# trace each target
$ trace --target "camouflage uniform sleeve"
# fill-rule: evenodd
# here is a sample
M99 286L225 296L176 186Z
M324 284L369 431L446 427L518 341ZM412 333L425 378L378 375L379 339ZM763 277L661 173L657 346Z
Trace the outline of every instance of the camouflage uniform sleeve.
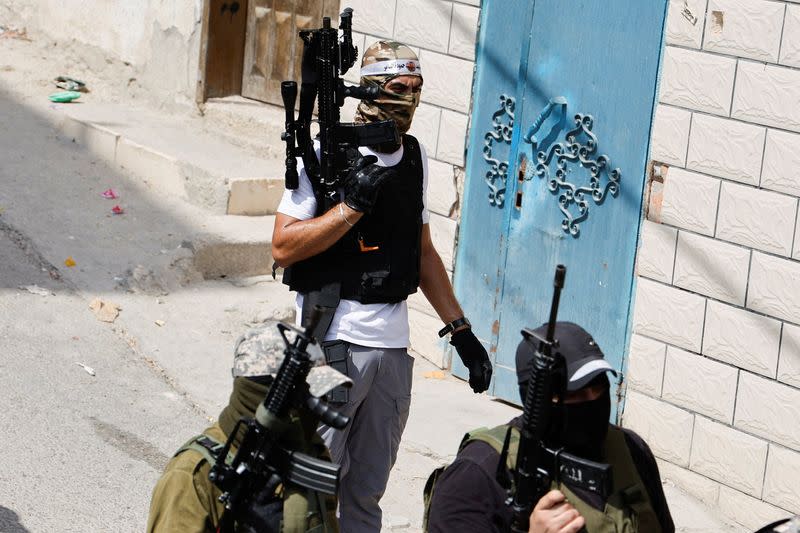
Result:
M191 456L200 457L196 452L186 451L174 458L170 463L154 489L147 526L147 533L214 533L215 529L210 511L216 516L216 509L208 509L208 495L201 489L203 481L197 479L203 469L187 468L187 460L196 465L198 461L191 461Z

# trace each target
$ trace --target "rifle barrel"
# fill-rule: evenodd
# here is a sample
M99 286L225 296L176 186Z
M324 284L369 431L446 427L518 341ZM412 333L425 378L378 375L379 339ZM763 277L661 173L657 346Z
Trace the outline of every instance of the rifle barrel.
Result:
M545 340L541 338L531 363L531 371L524 400L523 425L520 435L519 449L515 471L516 491L511 502L511 508L513 515L511 530L515 533L528 532L529 516L536 503L546 492L553 474L543 453L543 440L549 424L552 403L554 372L558 361L552 354L552 348L556 342L554 337L561 291L564 285L566 269L563 265L557 265L554 279L554 291ZM527 339L531 339L535 336L527 330L523 330L523 336Z
M565 281L566 269L564 265L557 265L554 280L554 292L551 307L546 338L551 343L554 339L555 327L557 314L560 302L560 295Z

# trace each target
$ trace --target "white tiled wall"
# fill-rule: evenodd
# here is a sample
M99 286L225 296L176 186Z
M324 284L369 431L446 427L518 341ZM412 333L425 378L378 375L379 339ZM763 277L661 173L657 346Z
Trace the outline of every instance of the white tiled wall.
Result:
M720 300L744 306L748 269L750 258L750 250L718 240L693 234L688 232L679 232L673 284L684 289Z
M676 227L686 229L709 236L714 234L716 218L716 209L720 188L720 180L706 175L688 171L678 167L669 168L668 181L668 186L664 188L661 216L661 222Z
M637 285L635 313L634 314L635 332L688 350L699 352L701 348L703 327L705 317L706 299L699 295L671 286L640 278Z
M639 274L655 280L667 283L671 282L673 274L676 247L677 233L675 228L645 220L642 229L640 249L638 253L637 268Z
M796 481L800 475L800 455L786 448L770 444L764 487L764 498L796 514L800 514L800 486Z
M751 530L800 510L800 490L795 480L800 476L800 254L798 208L800 193L800 36L800 2L774 0L670 0L659 97L651 143L651 159L659 164L659 203L651 205L643 228L637 263L637 288L623 423L643 434L659 458L662 474Z
M793 386L800 388L800 327L788 324L784 324L782 334L778 371L778 380Z
M699 416L695 420L694 434L692 440L690 469L738 490L758 497L761 493L766 463L768 446L767 442L727 426Z
M701 52L675 47L669 47L665 50L662 67L661 102L704 111L714 114L727 115L730 108L731 98L736 68L736 60L732 58L708 54Z
M663 385L666 348L665 344L640 335L633 335L630 348L627 376L628 382L633 388L660 397Z
M666 353L662 397L678 405L690 410L727 423L732 423L738 374L736 368L720 363L691 352L668 346Z
M734 306L710 299L707 309L703 341L703 355L716 359L755 373L774 378L776 374L781 335L781 321Z
M777 63L781 32L779 30L783 25L785 6L783 2L752 0L710 0L708 7L710 15L706 22L703 49L729 55Z
M654 160L681 167L685 166L691 122L691 113L686 110L664 105L658 105L655 113L651 143L651 155Z
M750 530L755 531L770 523L787 517L787 511L767 503L758 498L747 495L725 485L721 485L718 500L719 509L725 516L738 522Z
M626 395L625 418L625 425L636 431L648 444L656 456L682 466L688 466L690 457L694 427L695 415L688 411L629 389Z
M687 168L712 175L753 185L758 185L764 144L765 128L733 120L697 113L693 113L687 160Z
M769 130L767 134L763 166L761 177L761 187L795 196L800 196L800 175L797 171L800 166L800 135L776 130ZM797 31L800 33L800 26Z
M743 120L793 131L800 132L800 107L796 104L800 96L800 71L782 66L740 60L737 75L737 82L734 94L732 109L732 117Z

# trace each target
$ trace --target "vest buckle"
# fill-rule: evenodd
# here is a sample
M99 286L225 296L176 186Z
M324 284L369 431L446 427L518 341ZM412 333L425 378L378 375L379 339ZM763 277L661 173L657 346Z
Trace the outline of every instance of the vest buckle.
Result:
M381 246L375 245L377 246L370 246L366 245L362 236L359 236L358 240L360 252L365 253L379 250Z

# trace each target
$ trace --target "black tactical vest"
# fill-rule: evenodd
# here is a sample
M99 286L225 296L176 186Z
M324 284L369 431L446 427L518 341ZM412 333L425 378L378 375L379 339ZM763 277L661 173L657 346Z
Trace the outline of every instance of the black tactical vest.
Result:
M333 246L321 254L299 262L286 269L283 279L293 292L306 293L319 289L332 282L341 282L340 298L366 303L396 303L404 300L416 291L419 285L423 195L423 164L417 139L407 134L403 136L404 153L400 161L394 168L398 174L383 185L372 213L364 216ZM316 194L318 185L312 181Z

